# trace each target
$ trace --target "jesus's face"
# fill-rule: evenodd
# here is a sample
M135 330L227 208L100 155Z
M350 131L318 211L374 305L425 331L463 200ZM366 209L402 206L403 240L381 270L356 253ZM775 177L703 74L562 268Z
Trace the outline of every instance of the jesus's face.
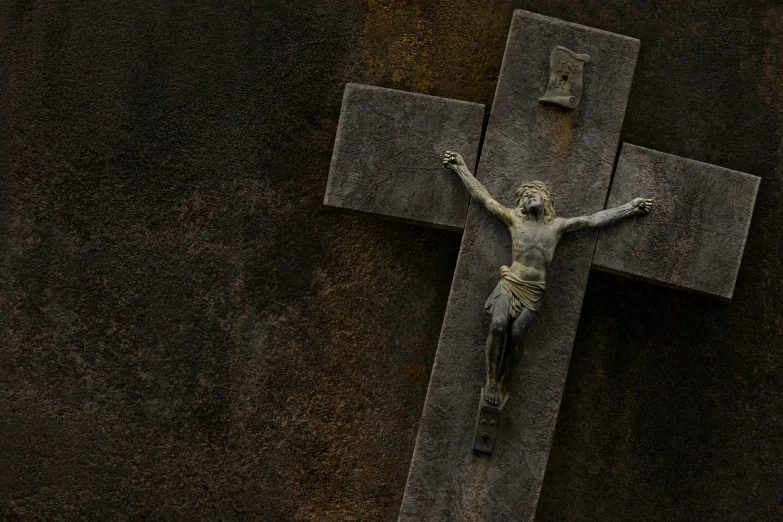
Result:
M537 190L529 189L520 197L519 205L524 209L525 213L530 213L542 210L544 202L543 195Z

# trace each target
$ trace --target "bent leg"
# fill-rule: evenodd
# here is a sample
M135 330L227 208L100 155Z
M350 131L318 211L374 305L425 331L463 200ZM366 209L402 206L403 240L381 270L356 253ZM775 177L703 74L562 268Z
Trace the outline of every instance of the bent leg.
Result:
M499 374L498 374L506 338L506 334L509 321L509 315L510 303L507 295L500 295L495 300L492 307L492 314L486 346L485 353L486 357L485 361L486 365L486 382L484 390L484 397L486 402L493 405L498 404L498 393L497 386Z

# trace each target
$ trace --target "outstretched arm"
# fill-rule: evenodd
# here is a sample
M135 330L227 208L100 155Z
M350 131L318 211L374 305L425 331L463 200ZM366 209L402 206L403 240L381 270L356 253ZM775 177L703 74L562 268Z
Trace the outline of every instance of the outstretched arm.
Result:
M511 216L508 208L502 205L493 198L489 192L474 176L469 170L462 157L458 153L447 151L443 161L444 168L452 170L459 175L471 196L478 201L494 216L510 227L512 223Z
M622 206L604 210L589 216L562 219L562 229L563 233L568 233L590 228L599 228L616 222L631 215L646 215L650 210L652 206L652 200L644 198L637 198Z

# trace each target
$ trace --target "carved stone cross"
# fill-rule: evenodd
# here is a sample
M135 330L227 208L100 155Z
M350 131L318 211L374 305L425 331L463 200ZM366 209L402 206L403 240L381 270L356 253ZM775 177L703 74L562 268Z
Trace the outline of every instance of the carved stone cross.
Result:
M477 177L502 204L511 204L514 189L525 181L542 180L554 191L558 214L573 216L590 214L613 205L643 194L656 200L655 210L646 218L618 225L601 233L588 230L562 240L550 268L542 307L525 338L523 356L509 386L513 395L504 411L503 423L492 457L473 452L477 403L484 376L484 347L489 319L482 306L498 279L497 268L509 262L509 233L480 206L471 204L458 179L440 167L441 156L446 149L460 151L472 168L478 155L484 109L481 105L365 86L347 85L325 199L327 206L464 231L462 242L399 517L400 521L533 520L548 458L589 272L592 267L727 299L731 298L759 182L756 177L625 144L611 179L639 45L638 40L526 12L515 11L491 113L485 133ZM578 106L572 110L539 103L549 80L550 53L559 45L590 56Z

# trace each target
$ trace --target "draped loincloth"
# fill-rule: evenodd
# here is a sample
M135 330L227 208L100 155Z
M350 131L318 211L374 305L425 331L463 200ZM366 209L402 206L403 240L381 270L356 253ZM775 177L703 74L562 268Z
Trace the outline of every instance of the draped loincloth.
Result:
M489 297L485 305L485 309L492 314L494 304L497 299L502 296L508 296L509 302L509 314L512 318L516 318L522 311L523 307L535 312L540 308L540 301L543 295L545 288L545 281L526 281L521 279L506 270L501 269L502 277Z

